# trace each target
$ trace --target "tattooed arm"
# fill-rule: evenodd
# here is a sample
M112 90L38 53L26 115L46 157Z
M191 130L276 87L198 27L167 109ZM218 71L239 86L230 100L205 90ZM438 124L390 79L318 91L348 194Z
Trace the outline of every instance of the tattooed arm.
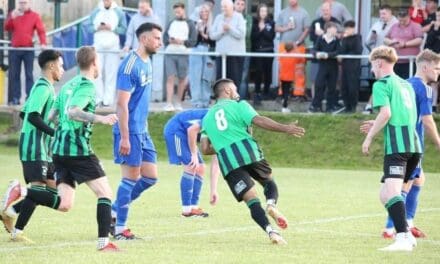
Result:
M88 122L95 123L99 123L109 125L113 125L117 120L117 116L114 114L105 115L105 116L95 114L86 112L76 106L70 106L68 110L68 115L70 119L81 122L88 123Z

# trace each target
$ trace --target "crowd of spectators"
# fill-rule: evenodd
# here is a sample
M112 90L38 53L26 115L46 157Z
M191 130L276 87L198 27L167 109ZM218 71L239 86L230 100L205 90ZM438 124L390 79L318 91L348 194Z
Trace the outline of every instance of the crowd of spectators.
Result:
M425 47L440 53L440 10L436 0L414 0L408 9L393 10L389 5L379 7L379 20L373 24L365 38L356 32L358 27L349 11L342 3L332 0L323 0L312 17L301 5L301 0L290 0L276 18L270 12L270 8L265 4L258 4L254 17L246 7L251 5L245 0L206 0L193 10L187 10L182 2L173 4L174 17L164 25L164 44L166 53L164 67L166 82L166 111L180 111L186 93L190 93L192 106L196 108L208 107L211 100L211 84L222 75L222 57L204 56L190 53L211 51L240 54L245 52L274 53L313 54L313 59L298 57L258 57L226 56L226 76L235 82L242 100L252 100L257 107L264 100L271 100L277 95L282 96L282 112L287 113L291 111L288 103L291 98L311 101L309 112L353 113L357 110L361 71L361 59L340 59L338 55L359 55L381 45L387 45L395 48L399 56L416 55ZM116 71L121 55L115 52L121 49L126 52L138 46L134 32L139 25L146 22L161 24L159 17L154 13L149 0L138 0L138 13L132 16L128 25L123 10L112 0L102 0L89 17L94 35L94 45L100 52L101 74L97 82L97 104L101 106L114 105ZM42 48L46 45L44 25L39 15L29 8L29 0L18 0L18 8L9 13L5 23L5 30L12 32L12 47L33 47L32 36L37 31ZM26 89L27 95L33 83L32 70L34 51L10 51L8 104L19 104L21 96L20 77L21 62L25 63ZM400 58L394 71L403 78L411 76L408 59ZM221 13L214 16L215 3L220 4ZM273 64L280 70L274 82ZM371 102L368 102L364 112L371 113ZM120 34L126 35L125 43L120 43ZM432 83L435 97L438 83ZM173 95L177 85L177 98ZM254 89L250 88L249 83L254 83ZM308 74L305 73L309 62ZM279 33L279 42L275 37ZM307 83L311 86L308 92Z

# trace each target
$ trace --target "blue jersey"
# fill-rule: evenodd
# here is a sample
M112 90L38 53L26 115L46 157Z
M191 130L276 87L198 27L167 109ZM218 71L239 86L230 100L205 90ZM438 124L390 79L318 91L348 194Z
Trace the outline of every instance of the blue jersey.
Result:
M181 112L177 114L170 119L165 126L164 133L165 135L170 134L178 134L183 136L187 136L187 129L194 124L199 124L201 127L201 121L208 111L208 109L192 109L194 110L189 110Z
M150 57L145 61L133 50L128 56L126 56L120 65L118 70L117 81L117 90L126 91L132 93L128 103L128 109L129 115L128 122L129 134L141 134L148 131L147 118L148 118L149 106L152 88L152 67ZM120 134L118 122L113 127L113 133Z
M412 77L407 80L412 86L415 92L416 97L417 119L416 129L419 137L422 149L424 149L424 129L422 120L423 116L432 115L432 88L429 86L424 84L422 80L418 77Z

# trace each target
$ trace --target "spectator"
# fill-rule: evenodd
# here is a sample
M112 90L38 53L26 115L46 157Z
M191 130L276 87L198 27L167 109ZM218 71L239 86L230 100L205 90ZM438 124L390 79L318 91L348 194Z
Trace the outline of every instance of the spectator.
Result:
M97 50L100 63L100 72L99 76L96 80L96 102L98 106L108 106L113 105L115 94L116 77L120 58L118 52L120 48L120 42L119 35L125 33L127 28L125 15L121 8L112 0L102 0L93 11L90 18L93 27L94 37L94 45Z
M292 111L288 107L288 101L292 84L295 76L292 70L296 64L295 58L289 57L279 57L279 76L281 84L281 88L283 100L281 112L284 113L288 113ZM294 45L290 42L285 42L285 48L283 54L289 54L293 53L294 49Z
M436 20L436 12L438 8L438 5L437 0L427 0L426 2L426 6L427 18L423 21L422 26L423 32L427 32L430 30L431 26Z
M177 3L173 5L175 17L168 25L164 33L164 43L166 46L165 52L171 52L184 53L181 55L165 55L165 72L167 77L166 88L167 89L166 96L166 100L167 104L164 108L165 111L182 111L181 100L183 100L183 95L187 84L188 66L188 48L195 46L197 39L197 33L193 22L186 18L185 7L184 3ZM173 100L175 80L177 75L178 81L178 102L173 106Z
M252 50L254 52L272 53L274 50L275 27L274 22L268 14L268 8L266 4L259 4L257 8L257 15L253 20L251 36ZM257 57L253 59L256 70L255 75L255 89L254 104L261 104L261 98L270 98L270 86L272 79L272 71L273 57ZM264 92L262 97L261 95L261 84L264 77Z
M211 39L216 41L216 52L223 53L244 53L246 50L245 43L246 29L246 25L242 15L234 11L234 6L232 0L222 0L221 5L222 13L216 16L209 35ZM243 57L227 56L226 77L230 79L235 83L236 87L240 87L241 83L243 67ZM217 56L216 60L217 70L217 78L222 77L221 58Z
M125 53L131 49L136 50L139 44L135 33L136 29L142 24L148 22L160 25L160 18L154 14L152 7L151 9L151 4L150 0L139 0L138 5L138 12L132 16L127 28L126 39L125 44L123 49Z
M340 22L336 18L332 16L330 2L325 2L320 6L321 12L321 16L313 21L310 26L309 37L313 44L314 45L320 36L324 35L324 27L325 23L330 21L340 25ZM318 71L318 60L311 60L311 65L309 74L311 83L311 89L312 97L314 97L315 85L316 76Z
M305 54L306 50L304 44L305 39L308 35L310 22L308 12L298 4L299 0L289 0L289 6L282 10L276 21L275 30L280 33L280 43L279 52L283 53L285 49L284 47L286 42L292 42L294 45L294 53L298 53ZM295 66L293 70L295 72L294 85L294 96L298 96L305 97L305 68L306 58L295 58Z
M213 0L204 0L202 4L196 7L195 7L193 11L189 17L189 19L196 22L199 20L200 14L200 10L204 5L208 5L211 11L211 13L213 12L215 4L215 1Z
M5 30L12 34L11 45L13 48L34 47L33 40L34 31L37 31L39 38L40 44L42 48L46 47L46 34L44 25L39 14L30 9L30 0L18 0L18 7L8 14L5 24ZM19 105L21 97L21 68L22 62L24 63L25 73L26 98L29 94L33 84L33 68L35 53L34 51L24 50L9 50L9 57L8 90L8 104L13 105Z
M383 45L385 37L389 32L392 26L398 22L397 18L392 14L391 6L387 5L382 5L379 9L379 21L373 24L367 37L366 43L366 47L367 47L369 51L376 47ZM371 96L370 96L369 100L364 109L363 114L371 114L373 111L372 107ZM373 77L370 78L374 79Z
M191 92L192 106L196 108L206 108L209 106L211 94L211 85L215 78L215 61L209 56L190 55L189 60L189 79ZM198 19L196 20L197 42L192 51L203 52L212 51L215 47L215 42L209 38L209 32L212 25L212 11L210 5L202 4L198 10L200 11Z
M329 3L331 7L331 12L332 16L336 18L340 23L344 23L346 21L354 19L346 7L342 3L332 0L323 0L323 3ZM321 9L317 9L315 16L315 17L319 17L322 16L322 11Z
M425 49L430 49L436 53L440 53L440 8L438 8L436 12L436 19L429 25L431 25L429 30L427 34L426 44L425 45ZM431 85L433 92L433 111L437 111L438 93L439 85L440 81L440 77L439 75L439 79L436 83L431 83L430 87Z
M325 32L316 42L314 48L314 55L319 61L319 67L315 87L316 91L311 105L308 111L311 113L322 112L322 100L324 99L324 95L327 85L327 94L326 99L327 103L326 108L326 112L339 112L340 109L337 103L336 89L336 85L338 74L338 63L336 59L340 46L339 40L336 38L337 34L337 24L331 22L327 22L324 27Z
M234 5L234 10L242 15L245 20L246 24L246 33L245 38L246 52L251 52L251 31L253 19L251 15L246 13L246 0L235 0ZM248 99L249 97L248 90L249 92L248 86L249 68L251 57L246 56L243 60L243 67L241 85L238 87L241 100L242 99Z
M387 5L384 5L379 8L379 21L373 24L367 37L366 43L367 49L371 50L376 47L383 45L385 37L389 32L392 26L398 22L397 18L392 14L391 6Z
M427 13L425 7L422 2L421 0L412 0L412 5L409 7L408 12L410 16L411 21L416 22L414 23L422 24L427 18Z
M356 112L356 107L357 107L359 91L360 81L359 77L360 75L360 59L342 59L342 78L341 89L346 113L351 113ZM341 41L341 48L340 53L346 55L358 55L362 54L363 49L362 44L362 39L361 35L355 33L355 23L352 19L344 23L344 33L343 37Z
M384 40L384 44L392 47L396 49L398 56L416 56L420 51L420 47L422 42L423 36L421 25L410 20L410 18L407 10L401 10L398 15L399 23L394 24L391 28L388 34ZM399 59L395 65L394 68L395 73L402 78L405 79L409 78L413 73L410 74L409 69L409 59Z

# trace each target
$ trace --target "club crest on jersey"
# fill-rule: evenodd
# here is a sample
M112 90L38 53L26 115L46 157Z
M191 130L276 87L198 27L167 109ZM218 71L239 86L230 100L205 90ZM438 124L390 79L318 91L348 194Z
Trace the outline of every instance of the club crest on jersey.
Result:
M142 71L141 69L140 79L141 77L140 83L141 81L141 86L144 86L152 82L152 78L151 75L146 74L143 69Z
M402 166L390 166L389 169L389 174L392 175L404 175L404 167Z

